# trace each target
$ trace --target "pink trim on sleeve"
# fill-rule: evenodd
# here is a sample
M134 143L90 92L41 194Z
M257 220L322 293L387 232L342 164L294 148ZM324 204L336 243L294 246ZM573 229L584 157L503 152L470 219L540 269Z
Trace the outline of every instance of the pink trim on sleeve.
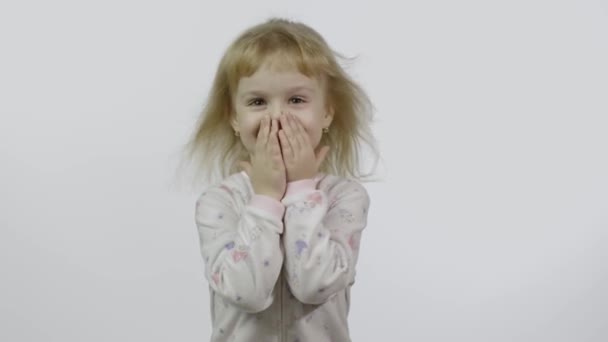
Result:
M279 201L269 196L264 195L254 194L251 198L250 206L251 205L255 207L263 209L267 211L277 218L278 220L282 220L285 210L285 206Z
M302 192L311 191L315 190L316 184L316 178L314 179L304 179L291 182L287 184L286 192L283 198L286 198L294 194Z

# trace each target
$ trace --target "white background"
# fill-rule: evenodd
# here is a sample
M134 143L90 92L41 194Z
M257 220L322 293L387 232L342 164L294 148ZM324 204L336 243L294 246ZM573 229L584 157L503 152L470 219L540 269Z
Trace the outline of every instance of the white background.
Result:
M207 341L210 334L209 298L194 220L194 204L198 189L176 190L173 181L177 150L185 141L202 107L221 53L242 30L276 15L303 21L318 30L337 51L360 58L347 70L363 85L376 105L377 123L373 126L384 158L379 171L384 181L366 185L373 201L362 245L349 320L353 341L455 341L604 342L608 337L608 2L599 0L539 1L370 1L358 4L348 1L58 1L3 1L0 6L0 208L0 341Z

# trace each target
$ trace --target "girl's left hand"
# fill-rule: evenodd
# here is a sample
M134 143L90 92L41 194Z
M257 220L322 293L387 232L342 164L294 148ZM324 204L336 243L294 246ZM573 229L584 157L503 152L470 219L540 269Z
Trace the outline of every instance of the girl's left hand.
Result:
M311 179L315 177L321 164L325 158L329 149L329 146L323 146L315 151L304 128L297 118L289 112L287 114L280 117L282 128L279 132L280 143L288 182L304 179Z

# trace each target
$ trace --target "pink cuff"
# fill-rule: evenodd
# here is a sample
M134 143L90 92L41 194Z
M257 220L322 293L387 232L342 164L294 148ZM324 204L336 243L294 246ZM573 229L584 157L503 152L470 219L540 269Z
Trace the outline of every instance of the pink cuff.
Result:
M310 191L315 190L316 183L316 179L303 179L298 181L289 182L287 185L286 192L283 198L287 198L294 194L302 192L306 192Z
M269 196L264 195L254 194L251 198L250 204L254 207L259 208L265 210L274 216L279 220L282 220L285 210L285 206L279 201Z

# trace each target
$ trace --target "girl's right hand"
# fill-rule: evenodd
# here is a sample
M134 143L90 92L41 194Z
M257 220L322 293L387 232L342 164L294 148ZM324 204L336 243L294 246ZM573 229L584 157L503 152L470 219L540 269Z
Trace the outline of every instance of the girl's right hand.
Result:
M286 171L278 139L278 121L274 119L271 120L269 116L265 116L262 121L258 134L255 147L255 152L250 156L251 162L243 161L239 163L242 169L246 171L251 180L252 186L256 194L269 196L280 201L283 197L286 190Z

